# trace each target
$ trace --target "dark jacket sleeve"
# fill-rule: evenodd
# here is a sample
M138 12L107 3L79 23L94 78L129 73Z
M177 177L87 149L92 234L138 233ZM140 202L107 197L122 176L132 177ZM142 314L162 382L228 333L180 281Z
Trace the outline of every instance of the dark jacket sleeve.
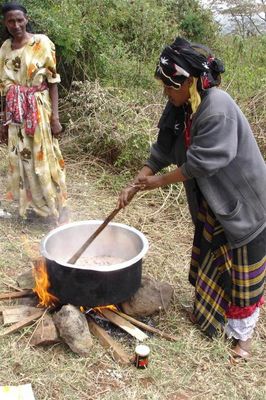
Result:
M183 134L184 126L184 110L182 106L178 108L174 106L169 102L168 102L163 112L158 125L159 130L157 140L151 147L150 157L146 160L145 165L149 166L153 171L155 173L168 166L172 164L176 164L178 156L177 152L180 150L183 154L183 149L178 149L176 145L177 140L180 139Z

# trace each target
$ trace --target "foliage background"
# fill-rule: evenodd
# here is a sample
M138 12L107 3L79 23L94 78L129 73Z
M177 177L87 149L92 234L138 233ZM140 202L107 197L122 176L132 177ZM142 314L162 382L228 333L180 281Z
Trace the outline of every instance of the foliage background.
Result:
M60 104L61 118L65 128L64 150L69 157L75 157L77 153L98 158L122 170L126 169L134 173L141 165L148 153L150 143L154 140L157 131L156 126L165 101L162 97L160 87L153 77L156 63L161 50L167 44L172 42L177 35L208 45L225 64L227 70L223 76L223 88L232 95L247 114L257 136L261 149L265 154L265 139L262 127L265 122L265 114L266 58L265 53L266 35L242 35L243 29L232 34L225 35L216 20L210 6L213 2L218 7L219 1L201 2L197 0L110 0L24 0L20 2L26 6L34 31L46 34L56 43L58 66L62 81L60 89ZM242 11L240 4L245 11L250 0L238 0L238 12Z
M210 46L225 63L226 71L223 77L223 86L238 102L251 123L262 151L266 157L265 128L266 124L265 79L266 74L265 35L249 36L235 32L229 35L222 34L212 15L209 3L205 9L199 1L153 0L24 0L36 32L46 33L56 43L58 63L62 79L60 90L60 116L64 124L65 132L61 145L67 160L68 189L73 220L100 219L109 214L116 203L118 192L140 166L148 153L150 144L156 136L158 119L165 103L161 89L153 78L156 61L163 46L179 34ZM149 368L143 372L131 367L122 367L112 361L110 354L96 342L90 358L79 358L62 345L51 346L46 349L30 347L29 340L36 327L28 327L16 334L3 338L0 344L1 371L0 384L19 384L32 382L36 399L46 400L119 400L127 398L131 400L184 400L201 399L264 400L266 392L265 381L265 309L256 332L252 360L234 367L228 361L230 343L222 338L210 341L191 325L187 316L187 307L192 304L192 292L187 280L193 230L184 199L184 192L181 185L172 185L167 189L139 194L125 211L119 214L119 220L144 232L150 243L149 253L145 261L145 272L159 280L169 282L175 289L175 297L168 311L163 310L153 320L160 329L179 336L174 344L152 336L149 343L152 349ZM0 221L0 281L1 291L7 291L6 284L14 285L18 272L28 269L31 261L39 255L39 242L51 227L37 220L23 221L14 218ZM6 148L0 146L0 187L6 187ZM122 344L133 353L135 345L126 338ZM3 208L7 204L1 199Z

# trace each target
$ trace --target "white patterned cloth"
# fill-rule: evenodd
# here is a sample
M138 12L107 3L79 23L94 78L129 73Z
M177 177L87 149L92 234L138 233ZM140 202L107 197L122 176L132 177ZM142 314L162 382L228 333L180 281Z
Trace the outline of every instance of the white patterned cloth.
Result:
M32 389L31 384L24 384L26 385L14 386L0 386L0 399L3 400L35 400L35 398Z
M227 324L225 326L225 331L226 335L230 338L234 338L243 341L245 341L251 338L253 334L256 325L258 321L260 312L260 308L258 307L257 307L254 313L250 316L246 318L240 319L232 319L228 318L227 320Z

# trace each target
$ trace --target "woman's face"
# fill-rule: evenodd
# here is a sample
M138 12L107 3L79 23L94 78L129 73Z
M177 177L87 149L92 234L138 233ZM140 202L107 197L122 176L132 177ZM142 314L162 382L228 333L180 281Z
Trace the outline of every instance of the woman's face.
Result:
M25 36L26 30L26 26L28 22L28 18L27 17L22 11L18 10L13 10L6 13L4 19L4 23L8 31L12 37L16 38L20 38Z
M172 88L174 87L164 85L164 93L172 104L178 107L184 105L188 100L190 96L189 90L190 82L191 84L191 79L189 78L184 81L184 83L178 89Z

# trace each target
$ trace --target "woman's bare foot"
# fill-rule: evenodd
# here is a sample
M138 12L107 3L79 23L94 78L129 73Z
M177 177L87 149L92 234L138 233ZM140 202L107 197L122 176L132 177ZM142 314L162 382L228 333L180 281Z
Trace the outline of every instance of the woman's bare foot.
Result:
M247 341L238 340L237 344L231 349L231 353L232 359L231 361L235 364L239 363L241 361L247 361L251 356L251 339L245 340Z
M57 223L58 227L59 226L66 224L70 222L70 216L69 211L67 207L63 207L60 212L59 217Z
M197 322L196 318L193 312L191 311L189 311L188 314L189 320L193 323L191 324L196 324Z

